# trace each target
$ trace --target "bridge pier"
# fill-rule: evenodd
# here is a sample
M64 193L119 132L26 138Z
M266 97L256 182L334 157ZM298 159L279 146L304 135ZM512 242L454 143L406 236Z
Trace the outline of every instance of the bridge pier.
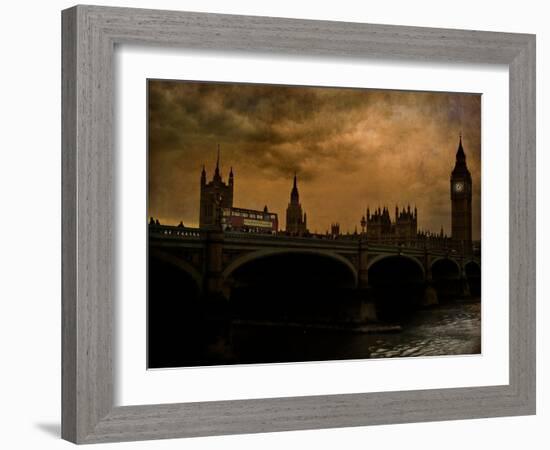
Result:
M379 322L377 314L375 302L373 301L370 288L369 288L359 290L358 301L359 302L357 316L360 322Z
M461 278L461 295L466 298L467 297L471 297L471 293L469 284L467 278Z
M430 281L431 282L426 282L422 298L422 306L427 306L436 305L439 303L438 298L437 291L433 285L434 284Z
M368 247L366 241L359 241L359 256L358 279L358 284L357 288L358 292L359 309L358 314L359 320L363 322L378 322L378 318L376 310L376 306L372 294L372 290L369 285L368 272Z
M422 306L426 306L437 305L439 302L438 298L437 291L434 286L433 282L432 271L432 259L431 255L427 251L425 248L424 255L425 281L425 285L423 294L421 302Z
M212 230L207 232L206 243L206 253L204 285L204 291L209 298L222 298L227 299L228 295L224 287L224 282L222 274L223 270L223 257L224 235L223 230Z
M231 322L231 314L229 302L229 293L225 285L223 277L223 258L224 234L221 229L211 229L206 232L205 247L204 276L204 295L202 302L203 317L196 320L201 320L200 325L203 330L203 344L208 351L220 355L216 357L223 359L231 354L230 342Z
M465 266L463 258L461 258L460 263L460 295L463 297L470 297L471 293L469 284L465 269Z

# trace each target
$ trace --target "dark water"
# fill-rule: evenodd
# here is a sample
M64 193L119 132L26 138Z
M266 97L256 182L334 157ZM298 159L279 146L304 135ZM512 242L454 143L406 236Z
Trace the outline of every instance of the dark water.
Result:
M466 303L440 306L434 309L418 311L408 323L404 323L402 332L394 334L380 334L370 335L366 338L370 358L401 357L476 354L481 353L481 304L477 303Z
M208 365L286 362L332 360L424 356L478 354L481 350L481 316L480 303L453 303L415 312L410 318L402 323L402 332L368 333L338 329L332 330L314 328L307 325L293 324L287 327L282 324L233 323L226 334L207 347Z
M181 316L174 316L175 320L168 326L164 320L164 335L159 332L152 336L160 338L155 347L149 349L149 368L289 362L427 356L479 354L481 350L481 306L479 302L452 302L414 311L408 317L399 319L400 331L388 332L387 323L381 324L314 322L294 322L241 319L197 320L182 325ZM386 332L379 332L381 326Z

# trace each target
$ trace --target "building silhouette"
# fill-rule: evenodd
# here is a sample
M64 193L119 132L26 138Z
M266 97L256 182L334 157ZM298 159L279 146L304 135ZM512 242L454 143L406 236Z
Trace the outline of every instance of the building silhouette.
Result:
M454 246L472 250L472 179L466 163L466 157L460 135L455 164L450 177L451 211L451 237L446 236L442 228L439 233L418 230L418 210L409 205L400 209L396 204L393 216L387 206L379 207L372 211L367 207L366 214L360 219L361 233L346 234L346 236L366 236L368 241L400 244L422 241L437 241L439 245L445 245L452 240ZM200 182L200 203L199 228L213 228L225 230L276 234L279 230L278 215L268 210L267 205L261 210L234 207L234 175L231 167L227 183L223 180L220 170L220 149L218 144L216 164L212 180L207 182L205 165L203 165ZM295 174L286 213L286 234L298 236L311 236L307 227L307 216L301 206L297 182L297 175ZM339 223L334 222L324 235L336 238L342 236Z
M220 149L218 144L218 150L215 171L211 181L207 183L205 166L203 164L200 183L200 201L199 228L221 229L225 231L235 231L265 233L276 233L278 229L278 214L268 211L267 205L261 210L233 207L234 193L234 174L231 166L228 181L224 182L220 172Z
M379 241L406 242L416 240L418 235L417 220L418 215L416 206L412 211L409 204L406 209L399 210L398 206L395 207L395 219L392 223L392 221L388 207L376 208L371 214L370 208L367 208L366 216L361 219L362 228L364 228L363 224L366 224L367 239L371 241Z
M303 235L308 233L307 226L307 217L305 212L302 212L302 207L299 200L299 194L297 186L297 177L295 173L294 178L293 185L290 196L290 201L287 208L286 215L286 232L295 235Z
M401 210L396 206L393 222L389 210L386 206L382 208L378 207L372 214L368 207L366 213L360 220L363 233L366 233L367 239L373 242L383 242L404 243L414 241L436 241L441 245L449 241L442 228L439 233L418 230L418 214L416 206L412 211L409 205ZM458 245L463 249L468 251L472 250L472 179L466 163L466 157L462 142L462 136L460 135L455 164L450 177L451 212L451 236L454 246Z
M232 167L230 170L228 182L224 182L220 173L220 149L218 144L217 159L213 179L209 182L206 181L206 171L203 164L200 183L200 201L199 228L209 228L219 226L221 219L220 208L232 208L233 204L234 177Z
M472 182L471 175L467 167L465 154L462 143L462 137L460 134L459 144L456 155L456 162L450 178L450 187L452 211L451 215L452 229L452 240L460 244L466 249L470 249L472 245Z

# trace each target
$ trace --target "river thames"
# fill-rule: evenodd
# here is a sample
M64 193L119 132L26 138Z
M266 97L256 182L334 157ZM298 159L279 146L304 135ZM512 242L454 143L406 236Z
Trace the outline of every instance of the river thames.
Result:
M208 353L209 364L240 364L380 358L479 354L481 350L481 306L479 302L461 302L445 304L417 311L408 318L401 321L401 331L372 332L377 328L371 328L369 332L340 328L331 329L308 324L269 324L238 322L232 325L228 335L209 346Z

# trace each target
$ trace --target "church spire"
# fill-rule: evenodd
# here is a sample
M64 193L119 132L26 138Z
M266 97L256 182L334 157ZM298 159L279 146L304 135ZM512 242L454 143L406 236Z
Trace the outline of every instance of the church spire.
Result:
M217 181L221 181L220 170L220 146L218 142L217 153L217 155L216 166L214 174L214 180Z
M307 217L306 213L302 211L302 208L299 200L299 196L297 184L297 175L295 171L293 181L293 186L290 195L290 201L287 208L286 215L286 231L292 235L298 235L300 236L308 233L307 226Z
M299 203L299 195L297 185L297 176L296 171L294 174L293 187L291 191L291 194L290 199L291 203L295 203L295 204Z
M205 166L203 163L202 167L201 178L201 185L205 185L206 183L206 173Z

